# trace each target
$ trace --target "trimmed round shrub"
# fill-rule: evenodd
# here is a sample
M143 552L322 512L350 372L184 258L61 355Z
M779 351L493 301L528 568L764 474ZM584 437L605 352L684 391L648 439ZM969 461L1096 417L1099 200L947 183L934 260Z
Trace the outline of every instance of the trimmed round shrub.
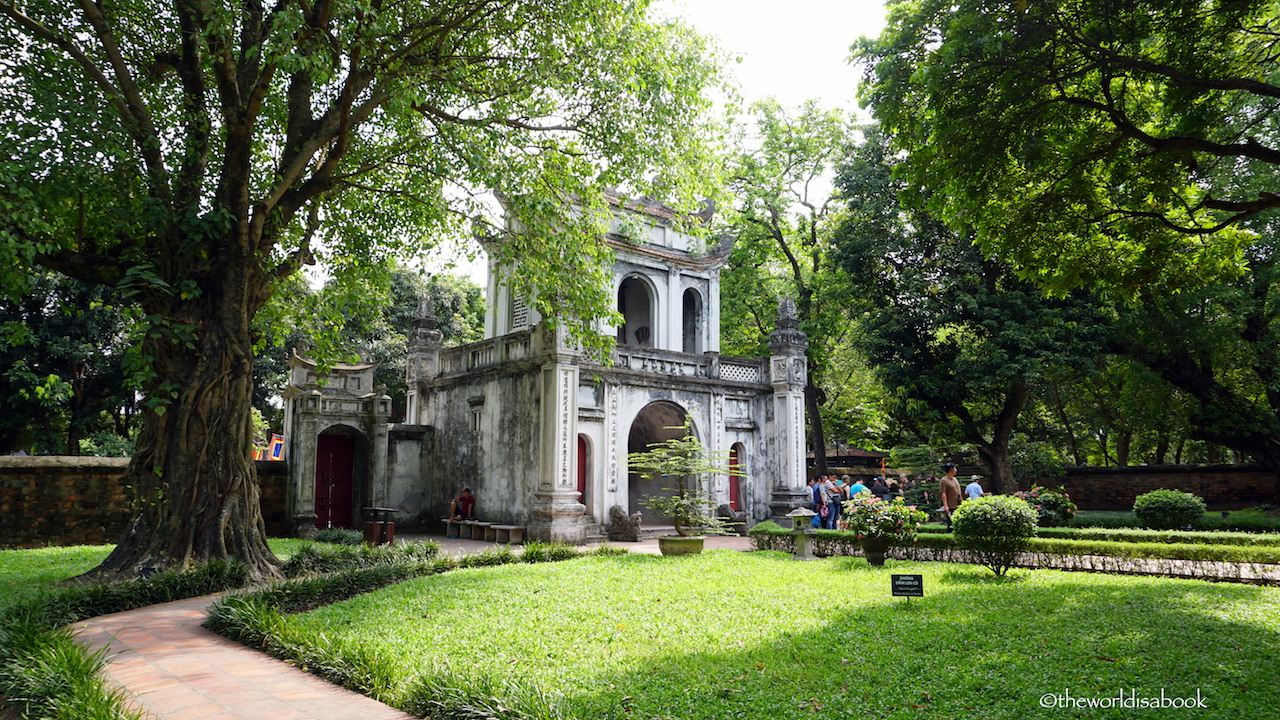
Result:
M1036 530L1038 514L1023 498L1002 495L986 495L963 503L952 514L953 531L957 544L962 548L969 550L977 557L978 563L990 569L998 576L1003 576L1016 560L1018 554L1027 550Z
M1161 489L1146 493L1137 497L1133 506L1133 513L1144 527L1161 530L1183 529L1193 525L1204 513L1206 508L1202 499L1192 493L1166 489Z

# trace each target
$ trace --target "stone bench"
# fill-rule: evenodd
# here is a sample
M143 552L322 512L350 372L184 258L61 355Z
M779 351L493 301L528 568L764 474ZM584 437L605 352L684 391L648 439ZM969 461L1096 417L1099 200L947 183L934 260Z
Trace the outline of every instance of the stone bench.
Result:
M459 521L446 517L440 519L446 524L446 536L502 543L519 544L523 542L523 536L526 526L502 525L497 523L471 520Z
M522 544L523 540L523 534L527 526L501 525L494 525L489 528L489 532L494 534L493 541L498 543L513 544Z

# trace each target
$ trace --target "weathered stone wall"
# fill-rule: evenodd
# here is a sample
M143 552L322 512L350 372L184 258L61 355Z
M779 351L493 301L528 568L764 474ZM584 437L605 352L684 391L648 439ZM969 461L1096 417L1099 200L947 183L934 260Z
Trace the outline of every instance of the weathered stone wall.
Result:
M130 493L121 482L130 461L126 458L44 456L40 457L0 457L0 547L112 543L118 540L130 518ZM263 512L269 535L285 535L285 463L258 462Z
M1156 489L1180 490L1198 495L1213 509L1237 509L1275 502L1280 484L1276 473L1256 466L1242 465L1216 465L1212 466L1145 466L1118 468L1100 468L1078 467L1069 468L1062 484L1081 510L1130 510L1137 496Z
M422 525L442 530L441 518L448 514L449 503L465 485L471 487L476 498L476 512L479 519L528 525L530 517L530 502L539 482L538 453L540 443L538 363L517 361L492 370L454 378L423 393L425 416L434 420L432 439L422 458L421 478L413 506L419 508ZM407 521L408 512L398 517Z
M447 512L434 505L422 482L425 467L431 466L435 445L435 429L427 426L397 424L390 427L388 434L388 451L387 506L396 508L400 511L393 517L399 531L438 531L439 519Z

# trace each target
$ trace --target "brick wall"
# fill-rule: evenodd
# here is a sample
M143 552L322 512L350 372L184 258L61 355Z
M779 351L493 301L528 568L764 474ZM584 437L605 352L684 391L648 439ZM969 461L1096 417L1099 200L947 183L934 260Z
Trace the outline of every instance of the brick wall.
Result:
M1212 466L1145 466L1121 468L1100 468L1078 467L1068 468L1062 484L1081 510L1130 510L1137 496L1156 489L1180 490L1198 495L1214 510L1237 509L1276 502L1280 487L1276 473L1256 466L1244 465L1216 465Z
M128 458L72 457L51 456L47 457L0 457L0 547L20 547L50 544L61 545L110 543L118 540L131 517L129 491L120 483L128 464ZM289 529L284 517L286 472L283 463L259 462L258 466L264 515L269 535L285 535Z

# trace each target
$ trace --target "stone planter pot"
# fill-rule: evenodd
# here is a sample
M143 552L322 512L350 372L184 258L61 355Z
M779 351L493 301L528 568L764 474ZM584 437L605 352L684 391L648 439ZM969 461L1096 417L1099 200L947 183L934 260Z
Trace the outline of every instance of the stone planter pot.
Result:
M885 561L885 553L892 544L892 538L871 536L862 538L858 541L869 564L876 566L883 566Z
M698 554L703 551L705 536L660 536L658 539L661 555L677 555Z

